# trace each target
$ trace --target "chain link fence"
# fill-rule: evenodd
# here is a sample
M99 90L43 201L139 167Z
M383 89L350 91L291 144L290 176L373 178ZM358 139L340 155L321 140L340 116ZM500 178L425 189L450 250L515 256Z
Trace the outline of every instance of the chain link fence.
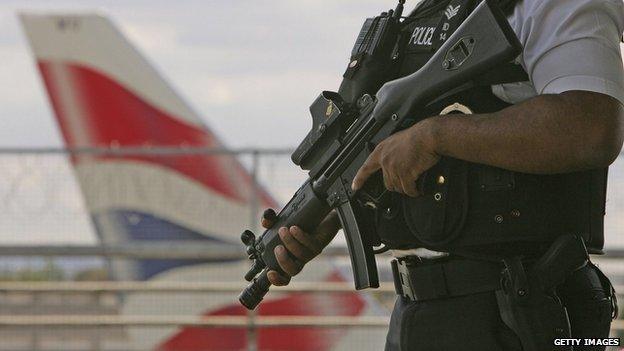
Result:
M256 189L265 189L279 206L285 203L306 178L306 174L291 163L289 149L246 149L234 150L179 148L51 149L0 149L0 341L0 350L270 350L270 338L294 339L271 346L278 350L308 350L293 346L309 337L326 340L317 349L346 350L378 350L383 348L386 327L394 298L387 256L380 257L379 265L385 285L378 291L353 294L351 290L349 262L340 236L324 256L306 268L291 291L273 292L267 304L302 300L311 308L272 314L247 315L236 306L236 295L249 262L244 259L242 246L215 245L228 240L236 242L241 230L248 228L258 229L259 213L271 199ZM620 255L624 240L624 168L619 160L611 169L607 207L607 247L613 258L597 260L618 285L624 284ZM218 344L216 335L239 342ZM198 235L215 235L214 241L199 240ZM234 199L232 203L213 200L213 196ZM201 342L217 342L214 347L201 346ZM162 240L145 240L162 234ZM121 210L114 213L105 212L110 208Z
M353 299L349 270L344 248L339 245L329 250L330 254L308 268L297 281L314 283L315 289L294 287L295 291L275 292L270 299L287 303L301 301L325 310L296 309L245 315L235 299L243 285L242 277L249 265L237 236L246 228L258 230L259 214L267 204L283 205L306 178L306 174L290 163L290 149L237 149L147 148L79 149L20 149L0 150L0 269L0 350L230 350L307 349L295 345L306 338L323 340L321 349L381 349L388 314L379 297L371 294ZM315 284L327 281L329 293ZM386 285L385 300L391 298ZM276 343L269 339L285 339ZM276 338L274 332L284 334Z

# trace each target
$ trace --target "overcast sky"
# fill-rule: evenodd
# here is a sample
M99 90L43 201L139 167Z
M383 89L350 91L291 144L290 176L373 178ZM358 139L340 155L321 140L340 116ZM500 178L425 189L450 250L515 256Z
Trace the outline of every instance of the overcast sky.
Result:
M110 17L147 58L196 110L206 123L228 146L293 147L303 138L311 124L308 107L321 91L336 89L347 64L351 48L365 17L375 15L396 5L394 0L323 1L316 0L221 1L69 1L0 1L0 146L62 146L62 142L43 87L16 15L18 11L82 12L95 10ZM78 189L65 162L59 157L4 157L0 161L0 242L29 243L93 242L94 236ZM264 162L261 179L267 185L267 177L272 180L271 192L284 202L301 182L296 167L282 159Z
M0 116L2 123L0 130L0 146L60 146L61 141L39 77L16 15L16 11L89 11L96 10L111 17L129 38L197 111L228 146L293 146L304 136L310 124L308 106L321 91L337 89L354 40L365 17L372 16L395 6L395 0L322 1L318 0L156 1L55 1L1 1L0 7Z
M175 1L153 0L123 1L18 1L2 0L0 7L0 146L62 146L61 140L38 74L16 16L16 11L99 11L110 16L137 47L190 103L228 146L291 147L297 145L310 126L308 107L321 91L337 89L353 43L364 19L395 6L396 0L297 0ZM84 233L89 224L84 210L77 202L80 198L74 183L65 183L70 173L64 164L55 162L47 168L41 166L41 159L15 159L8 163L6 157L0 167L5 181L0 182L0 194L10 201L0 201L0 241L37 242L64 242L79 239L71 233ZM624 166L616 164L611 173L607 226L609 246L624 246ZM44 183L49 200L30 192L41 192L36 186ZM92 241L92 235L81 235L82 240ZM409 9L416 1L408 1Z

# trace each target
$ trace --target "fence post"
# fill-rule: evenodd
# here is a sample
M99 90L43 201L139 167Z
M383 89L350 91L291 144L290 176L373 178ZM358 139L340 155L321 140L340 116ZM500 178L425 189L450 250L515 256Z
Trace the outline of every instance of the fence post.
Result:
M258 172L260 155L258 149L251 152L252 159L251 176L251 192L249 200L250 212L249 225L249 229L258 234L258 229L259 218L257 218L259 211L259 206L260 206L258 194L259 189L258 184ZM255 309L247 312L248 321L247 338L248 351L257 351L258 347L257 343L258 341L258 335L255 321L257 314Z

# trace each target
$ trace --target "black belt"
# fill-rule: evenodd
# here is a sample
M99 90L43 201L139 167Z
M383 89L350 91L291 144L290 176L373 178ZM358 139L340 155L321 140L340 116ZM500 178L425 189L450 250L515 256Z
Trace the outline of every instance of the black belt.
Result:
M502 264L491 262L472 260L460 258L451 258L423 262L413 259L407 259L393 260L391 264L393 273L396 293L413 301L421 301L459 296L497 290L501 288L501 278Z

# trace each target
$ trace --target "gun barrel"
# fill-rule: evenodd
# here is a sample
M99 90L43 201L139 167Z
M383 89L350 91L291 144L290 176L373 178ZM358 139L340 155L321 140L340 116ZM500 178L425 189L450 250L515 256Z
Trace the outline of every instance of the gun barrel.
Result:
M250 310L254 310L260 303L268 292L271 284L267 276L267 270L265 269L262 273L249 284L240 294L238 298L239 302L245 307Z

